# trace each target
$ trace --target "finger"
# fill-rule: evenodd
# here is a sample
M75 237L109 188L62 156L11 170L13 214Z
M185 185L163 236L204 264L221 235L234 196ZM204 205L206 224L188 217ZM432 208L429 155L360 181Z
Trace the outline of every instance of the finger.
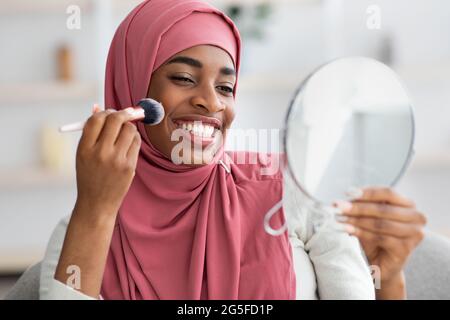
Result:
M105 146L113 146L115 143L118 137L124 123L133 119L132 115L130 115L128 108L120 111L114 112L107 117L104 125L103 129L100 134L99 141L97 141Z
M349 234L357 237L361 243L363 247L371 246L375 246L386 250L396 254L400 256L404 254L404 247L402 243L405 242L405 239L387 235L382 234L375 232L359 227L354 227L348 230Z
M139 133L136 133L132 143L129 148L127 154L127 158L131 165L136 166L140 150L141 142L141 137Z
M403 196L396 192L392 188L386 187L369 187L361 189L360 197L352 200L360 202L383 202L388 203L394 205L405 207L416 207L413 201Z
M100 134L102 130L107 116L113 111L101 111L103 112L98 112L92 115L86 122L84 126L80 140L80 145L90 147L94 146L97 142Z
M420 230L422 226L413 224L394 221L384 219L374 218L361 218L349 217L342 222L353 225L355 227L361 228L372 232L395 237L402 238L412 237L416 235Z
M130 122L126 122L125 124L124 122L122 129L119 134L119 136L114 146L117 151L118 149L118 156L125 158L127 157L127 154L129 149L135 138L135 136L137 132L136 126Z
M424 237L424 232L422 228L416 235L406 238L401 238L370 231L364 228L358 227L353 227L353 230L349 230L349 234L356 236L360 241L362 246L364 247L372 245L376 245L386 251L391 255L399 258L408 256L418 244L422 241Z
M99 104L96 104L98 103L94 104L92 111L93 114L99 112L104 111L104 107L103 109Z
M356 217L363 217L376 218L388 220L392 220L402 222L411 223L426 224L426 219L425 215L412 208L408 208L380 203L357 202L337 201L333 204L342 211L342 215Z

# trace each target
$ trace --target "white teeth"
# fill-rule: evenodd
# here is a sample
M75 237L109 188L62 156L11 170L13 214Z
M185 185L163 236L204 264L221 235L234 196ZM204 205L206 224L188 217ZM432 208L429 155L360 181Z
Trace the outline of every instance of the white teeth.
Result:
M179 127L185 130L189 131L195 135L200 136L205 138L209 138L212 137L216 130L213 126L204 124L196 123L182 123Z
M201 126L197 125L199 124L194 124L193 127L194 134L199 135L201 130Z
M206 132L205 130L204 134L206 137L210 137L212 134L214 130L214 127L210 126L206 126Z

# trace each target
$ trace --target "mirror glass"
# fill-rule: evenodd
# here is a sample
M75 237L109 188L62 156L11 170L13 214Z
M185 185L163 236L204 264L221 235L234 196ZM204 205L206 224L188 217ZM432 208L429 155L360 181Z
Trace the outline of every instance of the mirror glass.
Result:
M347 191L366 186L393 186L403 173L412 155L414 136L414 119L410 100L404 87L394 71L382 63L372 59L363 57L348 57L335 60L317 69L302 83L292 100L286 119L284 146L287 158L287 169L297 185L307 197L324 206L329 206L335 200L348 198Z

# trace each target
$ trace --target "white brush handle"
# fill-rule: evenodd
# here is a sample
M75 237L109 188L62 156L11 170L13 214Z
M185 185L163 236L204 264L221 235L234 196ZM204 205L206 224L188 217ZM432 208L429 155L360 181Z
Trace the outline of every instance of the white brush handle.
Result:
M82 121L78 122L64 125L60 127L59 128L59 132L63 133L64 132L70 132L83 130L83 129L85 125L86 121ZM139 107L137 108L136 108L131 107L124 110L125 111L131 116L131 119L128 121L132 121L145 118L145 113L143 109ZM115 113L117 111L113 109L112 109L108 109Z
M82 122L71 123L73 124L67 124L60 127L59 128L59 132L63 133L64 132L69 132L78 131L83 129L85 124L85 121L80 121Z

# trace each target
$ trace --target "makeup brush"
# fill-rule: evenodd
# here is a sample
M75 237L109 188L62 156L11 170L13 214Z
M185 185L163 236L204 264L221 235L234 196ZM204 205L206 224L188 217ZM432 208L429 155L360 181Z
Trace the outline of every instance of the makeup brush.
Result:
M139 120L145 124L150 125L156 125L160 123L163 119L165 114L163 106L158 102L150 98L145 98L147 99L143 99L139 102L137 107L132 107L129 112L133 117L139 118L143 116L145 117ZM59 132L69 132L78 131L83 129L86 121L78 122L64 125L59 128Z

